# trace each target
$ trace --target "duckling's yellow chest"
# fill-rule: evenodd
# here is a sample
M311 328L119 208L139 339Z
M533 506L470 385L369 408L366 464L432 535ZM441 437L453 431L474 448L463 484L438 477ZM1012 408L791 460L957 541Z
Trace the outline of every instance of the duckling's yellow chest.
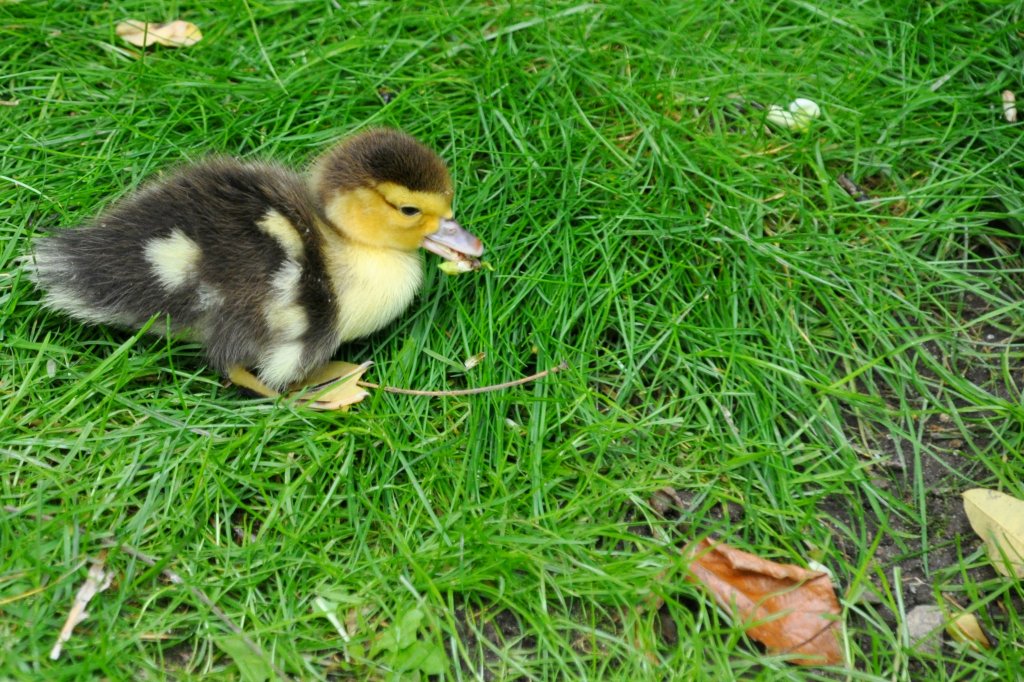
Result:
M351 246L329 260L329 269L338 309L338 333L340 343L365 336L389 324L410 305L422 282L422 269L420 253L361 246Z

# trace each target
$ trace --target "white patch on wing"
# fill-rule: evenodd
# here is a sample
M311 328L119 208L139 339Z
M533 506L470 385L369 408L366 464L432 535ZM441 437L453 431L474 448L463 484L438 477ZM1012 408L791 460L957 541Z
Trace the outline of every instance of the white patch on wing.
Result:
M297 260L303 255L303 244L301 236L294 225L285 217L276 210L270 210L262 220L258 222L258 227L277 241L290 259Z
M289 297L293 299L298 290L301 274L301 268L299 264L293 260L287 260L274 275L271 284L274 291L282 297Z
M290 305L286 306L282 306L273 312L272 317L269 321L272 329L280 333L287 338L296 339L302 336L308 330L308 319L305 311L300 305Z
M308 328L308 317L304 308L297 303L302 268L295 260L287 260L276 272L270 281L270 296L264 311L264 316L274 340L259 361L257 373L262 380L269 385L282 388L302 378L306 374L302 362L305 346L301 339Z
M301 267L296 261L288 260L274 275L271 282L272 296L265 311L265 318L271 330L282 339L290 341L300 338L308 329L308 317L304 308L296 302L300 284Z
M158 280L166 289L173 290L185 286L196 271L202 254L200 247L180 230L174 229L169 236L152 240L146 244L144 251L146 260L150 263Z

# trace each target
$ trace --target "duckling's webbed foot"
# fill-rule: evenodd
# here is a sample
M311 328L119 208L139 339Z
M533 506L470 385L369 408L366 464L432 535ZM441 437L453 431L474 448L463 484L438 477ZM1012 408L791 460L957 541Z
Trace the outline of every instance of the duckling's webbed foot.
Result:
M237 365L230 368L227 374L229 381L240 388L245 392L251 393L259 396L273 398L279 396L279 392L269 387L249 371L240 365Z

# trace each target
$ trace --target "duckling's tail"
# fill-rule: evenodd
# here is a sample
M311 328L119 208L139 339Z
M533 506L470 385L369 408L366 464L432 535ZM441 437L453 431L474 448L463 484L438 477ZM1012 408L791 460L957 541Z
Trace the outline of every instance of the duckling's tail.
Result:
M137 316L126 310L122 302L128 287L111 279L112 263L107 262L82 244L90 237L85 230L67 230L62 233L37 240L24 266L27 275L44 293L44 305L64 312L85 322L97 324L114 324L130 326L138 324Z

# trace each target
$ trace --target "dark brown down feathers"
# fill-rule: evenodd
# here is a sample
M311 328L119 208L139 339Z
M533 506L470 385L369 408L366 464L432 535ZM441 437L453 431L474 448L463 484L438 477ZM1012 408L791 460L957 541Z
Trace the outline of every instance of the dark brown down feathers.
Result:
M344 142L323 156L318 164L324 170L318 175L321 179L317 189L322 202L326 203L326 193L337 189L348 190L381 182L390 182L401 185L413 191L424 191L451 195L452 189L447 168L438 156L429 148L399 131L388 129L378 129ZM393 149L394 153L383 155L378 153L381 148Z
M314 226L317 210L304 178L285 168L267 164L242 164L229 159L212 159L163 178L114 205L84 229L69 229L35 243L36 283L48 292L50 304L86 321L138 328L155 316L168 316L172 331L198 337L212 366L224 374L232 365L255 366L272 337L262 314L271 293L271 280L287 257L278 241L256 227L272 208L296 225L305 245L298 299L312 317L303 341L310 363L332 353L337 345L331 337L335 312L330 288L322 276L321 238ZM154 276L146 256L146 245L177 230L193 241L201 249L196 286L169 292ZM231 291L230 299L210 300L218 291ZM204 292L201 282L216 282L215 288ZM153 325L156 332L166 328L162 320Z

